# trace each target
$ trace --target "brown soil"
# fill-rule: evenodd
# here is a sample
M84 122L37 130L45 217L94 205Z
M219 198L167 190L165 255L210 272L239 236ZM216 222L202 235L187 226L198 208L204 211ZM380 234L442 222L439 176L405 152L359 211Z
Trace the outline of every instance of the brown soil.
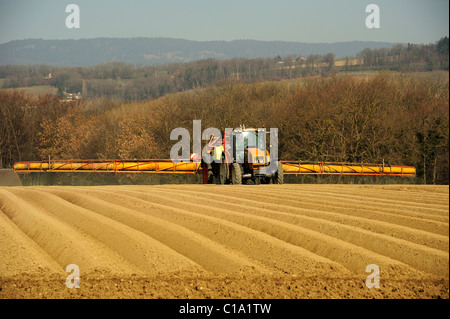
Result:
M121 186L76 187L63 186L31 187L0 187L0 298L343 298L449 298L449 186L367 185L304 185L245 185L239 186L195 185ZM66 288L66 268L68 264L76 264L80 270L80 288ZM380 270L380 288L368 288L365 283L367 277L366 266L376 264Z

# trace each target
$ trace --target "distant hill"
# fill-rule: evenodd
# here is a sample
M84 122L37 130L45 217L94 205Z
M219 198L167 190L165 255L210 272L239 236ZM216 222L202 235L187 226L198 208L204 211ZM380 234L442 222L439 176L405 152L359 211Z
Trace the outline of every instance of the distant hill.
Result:
M245 40L223 41L193 41L180 39L162 38L97 38L93 39L65 40L54 40L32 39L11 41L0 45L0 65L21 64L49 64L57 66L88 66L106 63L112 61L118 61L135 64L160 64L174 62L187 62L211 58L221 60L239 57L252 58L269 58L279 56L283 57L289 54L306 57L310 54L326 54L332 52L339 58L354 56L359 52L366 48L374 49L382 47L390 48L397 43L379 42L368 42L360 41L329 43L312 43Z

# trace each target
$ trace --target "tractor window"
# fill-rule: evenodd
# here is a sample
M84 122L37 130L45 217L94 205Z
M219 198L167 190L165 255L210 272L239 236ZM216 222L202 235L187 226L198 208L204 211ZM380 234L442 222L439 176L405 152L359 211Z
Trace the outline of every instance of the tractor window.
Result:
M256 148L258 147L258 143L257 134L254 132L243 132L242 134L244 138L244 149L251 148Z
M235 134L233 135L233 139L234 149L233 147L234 152L233 156L236 162L239 163L243 163L244 161L244 138L242 134Z
M243 163L244 159L244 150L248 148L257 148L265 151L266 145L266 139L265 141L266 136L265 131L260 130L258 131L247 131L241 132L243 131L234 132L232 136L233 136L233 158L237 161L235 162Z

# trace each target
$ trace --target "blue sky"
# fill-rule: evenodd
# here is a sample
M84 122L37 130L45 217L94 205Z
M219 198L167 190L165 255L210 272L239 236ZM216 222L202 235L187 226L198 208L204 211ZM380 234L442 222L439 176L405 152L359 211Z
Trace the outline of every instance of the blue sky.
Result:
M161 37L180 38L199 41L244 39L310 42L374 41L422 43L432 43L449 34L449 0L314 0L307 1L295 0L221 0L167 0L163 1L149 0L69 0L0 0L0 43L27 38L58 39L71 39L105 37ZM366 17L370 14L365 12L366 5L374 3L380 7L380 29L368 29L365 24ZM66 5L73 3L80 7L80 29L68 29L65 24L66 17L70 14L65 12Z

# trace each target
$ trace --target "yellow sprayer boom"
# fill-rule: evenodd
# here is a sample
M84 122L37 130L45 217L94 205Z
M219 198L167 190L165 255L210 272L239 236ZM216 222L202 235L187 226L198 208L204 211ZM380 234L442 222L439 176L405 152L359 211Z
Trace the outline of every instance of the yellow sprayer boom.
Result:
M99 172L122 173L180 173L191 174L202 173L203 169L202 163L188 162L173 163L170 159L162 159L98 160L49 160L43 161L36 161L16 162L13 170L17 173L46 172ZM284 175L332 175L393 176L413 177L417 174L415 167L409 166L388 165L382 164L368 164L315 162L299 161L286 161L281 161Z

